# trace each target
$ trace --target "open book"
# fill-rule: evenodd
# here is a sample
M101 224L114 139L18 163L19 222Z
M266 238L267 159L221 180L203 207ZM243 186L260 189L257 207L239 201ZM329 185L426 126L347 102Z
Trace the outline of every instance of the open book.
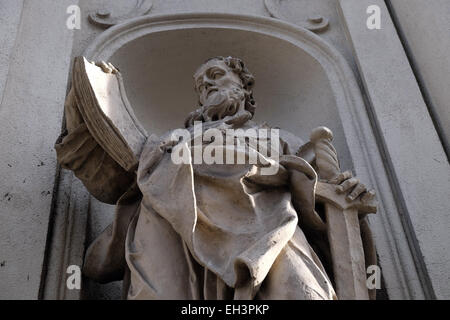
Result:
M131 108L126 96L122 78L120 73L106 73L101 68L90 62L83 57L75 58L73 73L73 85L78 108L83 117L89 131L100 146L121 166L128 171L133 169L137 166L142 149L147 137L147 133L138 122Z

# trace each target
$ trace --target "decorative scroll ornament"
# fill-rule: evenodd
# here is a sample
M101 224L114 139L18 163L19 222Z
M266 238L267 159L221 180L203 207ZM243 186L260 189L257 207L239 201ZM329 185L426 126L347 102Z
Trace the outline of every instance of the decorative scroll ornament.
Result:
M105 29L125 21L126 20L139 16L147 15L151 10L153 6L153 0L137 0L136 4L132 10L125 14L115 17L112 16L110 11L106 8L99 9L94 13L89 14L89 21L93 24L101 27Z
M308 17L307 21L295 22L296 24L309 30L314 32L318 32L325 31L329 26L329 20L324 17L320 15L316 15ZM280 4L282 0L264 0L265 7L272 17L282 20L289 21L280 11Z

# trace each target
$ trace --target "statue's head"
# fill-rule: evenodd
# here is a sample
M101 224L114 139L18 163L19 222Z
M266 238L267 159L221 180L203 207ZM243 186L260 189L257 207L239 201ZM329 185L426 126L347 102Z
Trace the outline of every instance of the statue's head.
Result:
M192 125L194 121L201 121L206 122L219 120L237 115L241 118L245 115L247 119L251 118L255 112L256 104L253 98L252 91L255 82L253 76L246 67L243 61L237 58L229 57L216 57L208 60L198 68L194 75L195 89L198 95L199 106L200 108L191 113L185 124L187 128Z

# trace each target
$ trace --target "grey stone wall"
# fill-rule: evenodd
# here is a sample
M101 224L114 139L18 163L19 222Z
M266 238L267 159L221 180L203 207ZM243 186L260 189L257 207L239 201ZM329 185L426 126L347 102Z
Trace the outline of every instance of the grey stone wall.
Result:
M89 22L88 15L102 8L107 9L112 17L125 17L132 11L153 15L192 12L219 12L274 17L302 27L313 29L327 19L328 26L315 33L335 48L345 59L359 83L360 94L367 99L358 111L370 120L364 128L377 138L372 145L366 146L373 154L376 172L372 172L380 186L381 200L386 210L371 220L377 228L375 235L388 280L387 291L391 298L450 298L448 271L450 267L450 255L445 246L450 240L447 230L450 226L450 185L448 161L444 152L448 145L450 121L449 110L450 61L447 53L450 48L448 33L450 14L448 0L391 0L389 8L400 32L399 38L384 1L324 0L229 0L154 0L150 12L139 12L135 7L137 1L65 0L2 0L0 7L0 299L113 299L120 298L120 283L97 285L85 279L82 292L65 289L66 267L71 264L81 264L85 247L111 220L113 207L102 204L91 197L71 173L57 167L53 145L63 126L63 104L70 78L71 60L82 53L106 28ZM382 32L365 29L366 7L375 3L382 7ZM81 9L81 29L70 30L66 27L67 9L71 5L79 5ZM386 74L394 69L399 70L394 80ZM355 164L348 160L346 166L350 168ZM355 162L364 162L362 154ZM356 141L359 137L346 137Z
M400 34L403 38L404 44L416 73L420 85L428 106L445 148L448 157L450 153L450 93L448 89L450 82L450 38L448 34L450 27L450 2L445 0L436 0L432 1L414 0L410 1L402 0L390 0L394 17L397 21Z
M62 106L65 98L73 39L73 32L64 27L66 22L66 7L77 1L25 1L8 0L0 2L0 120L0 240L0 299L34 299L38 298L45 253L48 228L57 168L53 144L61 129L63 111Z

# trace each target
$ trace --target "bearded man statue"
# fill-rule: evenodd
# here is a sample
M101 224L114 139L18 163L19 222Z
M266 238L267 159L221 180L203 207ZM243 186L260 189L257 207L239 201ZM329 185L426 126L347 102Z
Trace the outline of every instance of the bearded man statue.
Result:
M184 128L172 130L161 137L150 135L140 156L137 172L126 172L106 154L90 135L69 94L66 103L67 131L56 144L58 159L63 167L74 171L94 197L104 202L117 204L114 221L87 249L82 274L102 283L123 279L123 291L125 299L298 299L303 300L336 299L329 245L326 235L322 209L316 201L315 188L318 179L313 150L299 138L283 130L266 139L278 158L265 155L269 162L276 164L277 170L272 174L262 174L265 163L213 163L193 160L192 155L206 150L214 142L204 138L198 143L195 126L202 124L201 135L207 129L214 129L225 136L231 131L273 129L266 124L258 124L252 121L256 106L252 90L256 80L240 59L229 57L216 57L205 62L193 75L200 106L187 117ZM375 193L369 191L347 171L332 180L351 199L371 200ZM260 150L233 149L233 160L241 154L246 159L251 158L251 151L261 154ZM229 150L230 139L215 139L216 154L220 148ZM177 147L184 145L185 161L179 162L173 160ZM182 138L177 133L181 129L191 134Z

